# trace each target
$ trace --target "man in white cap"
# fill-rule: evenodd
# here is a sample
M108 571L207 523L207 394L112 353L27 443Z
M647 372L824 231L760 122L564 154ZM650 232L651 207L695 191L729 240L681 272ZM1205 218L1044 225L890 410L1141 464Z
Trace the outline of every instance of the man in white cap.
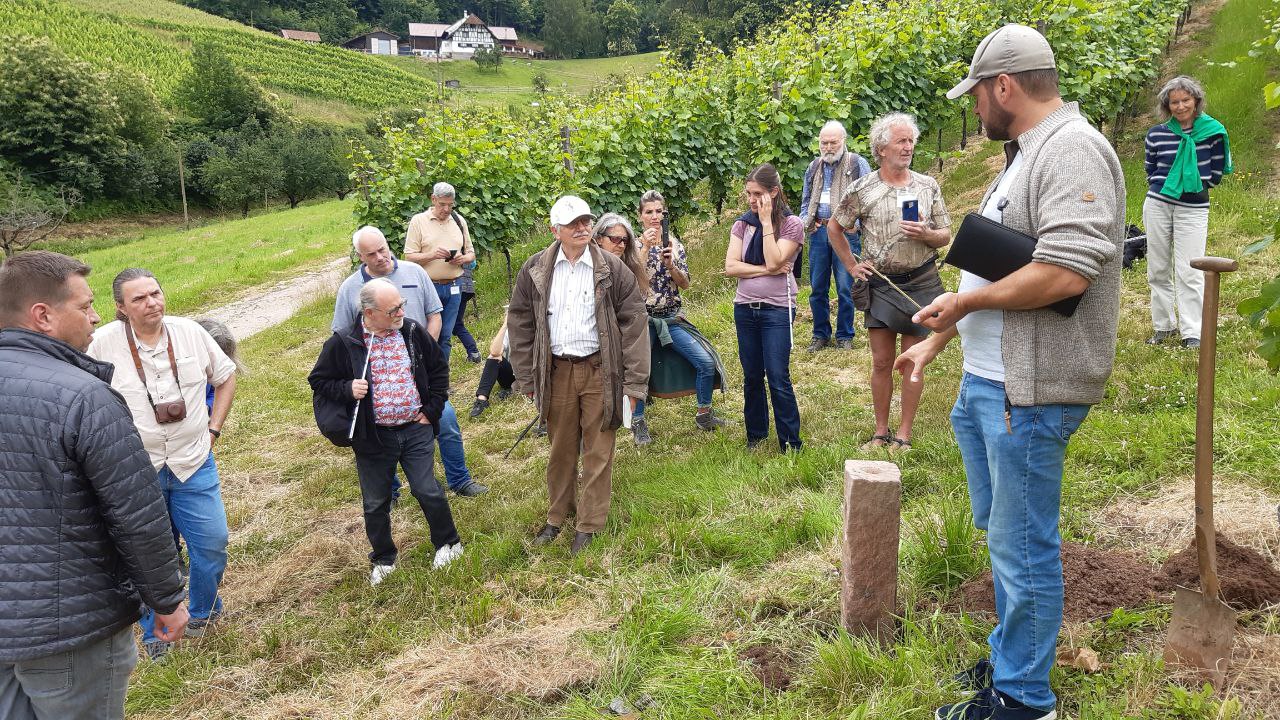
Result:
M1080 113L1077 104L1060 98L1053 50L1034 28L1010 24L988 35L977 48L968 77L947 94L951 100L970 92L988 138L1005 141L1006 167L987 191L980 214L1038 239L1031 262L994 284L965 271L957 292L943 294L912 318L937 332L898 357L896 368L918 380L924 368L957 333L962 340L964 374L951 418L964 461L976 527L987 531L999 623L989 637L990 656L955 678L977 693L967 700L937 709L936 718L950 720L1054 720L1057 702L1048 681L1062 619L1063 585L1058 526L1066 444L1093 405L1101 401L1115 356L1125 204L1124 176L1114 150ZM1077 309L1068 318L1044 306L1083 293Z
M546 523L534 539L536 545L548 544L558 536L569 514L577 515L571 553L581 552L604 527L611 499L611 474L616 432L629 408L624 406L624 396L631 404L646 397L649 371L648 317L635 275L616 257L590 242L594 216L586 202L576 196L563 196L551 207L550 222L555 242L526 261L517 278L507 316L510 354L518 391L532 397L549 432L550 450L546 477L550 501Z

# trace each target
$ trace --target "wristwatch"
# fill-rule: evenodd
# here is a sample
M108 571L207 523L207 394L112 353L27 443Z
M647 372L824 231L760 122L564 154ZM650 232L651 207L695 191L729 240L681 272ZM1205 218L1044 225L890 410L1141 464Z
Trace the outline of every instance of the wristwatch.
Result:
M208 430L214 437L216 439L220 438L221 433L220 430L210 427Z

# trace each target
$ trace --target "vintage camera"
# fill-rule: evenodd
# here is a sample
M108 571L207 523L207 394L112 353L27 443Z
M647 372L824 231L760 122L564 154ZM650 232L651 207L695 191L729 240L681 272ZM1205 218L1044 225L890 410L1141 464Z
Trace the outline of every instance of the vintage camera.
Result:
M167 424L181 421L186 418L186 409L185 402L181 401L173 401L171 402L163 402L153 406L155 418L158 424Z

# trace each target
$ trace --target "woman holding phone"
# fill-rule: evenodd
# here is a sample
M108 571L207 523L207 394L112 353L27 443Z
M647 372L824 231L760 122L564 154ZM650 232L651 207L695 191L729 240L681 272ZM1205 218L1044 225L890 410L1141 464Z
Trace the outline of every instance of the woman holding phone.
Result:
M664 366L659 360L668 348L690 365L694 372L694 393L696 397L695 425L705 431L712 431L724 425L724 421L713 413L712 394L722 367L712 346L683 315L680 291L690 286L690 276L685 247L669 229L665 197L656 190L648 190L641 196L637 208L642 230L639 250L648 277L646 307L650 319L652 352L655 357L650 369ZM644 417L645 402L638 402L633 415L632 430L637 446L649 445L652 439Z
M910 169L919 130L912 115L893 112L874 121L869 134L872 154L880 169L861 178L850 187L827 225L831 245L856 281L866 282L869 298L863 305L872 358L871 384L876 431L861 449L887 447L893 452L910 450L913 424L924 384L903 378L900 424L894 434L888 430L894 381L891 369L900 347L903 352L925 338L930 331L911 321L912 314L944 292L937 270L937 250L951 242L950 219L937 181ZM861 221L863 257L853 256L843 235L846 229ZM855 284L855 299L860 294Z
M734 314L740 360L744 374L744 415L748 449L755 448L767 437L769 424L765 387L767 381L780 448L783 452L801 449L799 410L789 374L789 362L793 337L792 332L797 284L792 274L793 264L804 242L804 228L799 217L791 213L781 187L779 173L770 163L755 167L745 179L744 190L749 208L733 225L725 260L725 275L739 279L734 302Z

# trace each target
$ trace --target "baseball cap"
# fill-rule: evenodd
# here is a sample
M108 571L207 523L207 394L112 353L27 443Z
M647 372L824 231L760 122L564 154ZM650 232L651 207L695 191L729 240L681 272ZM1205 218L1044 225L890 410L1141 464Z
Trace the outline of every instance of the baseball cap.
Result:
M1056 69L1056 65L1053 51L1046 38L1033 28L1018 24L1008 24L987 35L976 49L968 76L945 95L948 99L953 100L969 92L980 80L1004 74L1014 74L1034 70Z
M555 202L550 211L550 224L555 225L567 225L584 216L589 216L594 220L596 216L585 201L577 196L567 195L561 197Z

